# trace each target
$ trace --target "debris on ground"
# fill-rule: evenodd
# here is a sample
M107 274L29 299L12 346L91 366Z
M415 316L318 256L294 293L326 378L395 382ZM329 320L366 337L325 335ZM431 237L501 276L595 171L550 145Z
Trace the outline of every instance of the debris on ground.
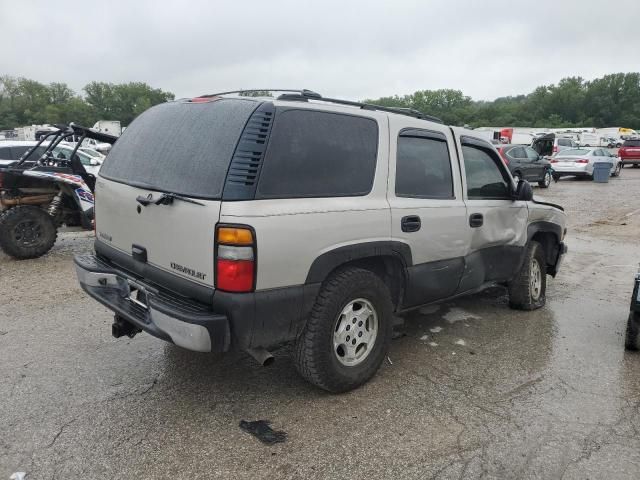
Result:
M425 341L428 340L429 336L425 334L426 335L424 335L421 337L420 338L421 341Z
M432 333L438 333L443 330L442 327L438 326L431 328L430 331Z
M389 365L393 365L393 363L390 358L391 357L387 356L387 360L389 364Z
M24 480L26 473L24 472L14 472L9 478L9 480Z
M437 347L438 345L438 343L434 342L429 342L429 344L428 345L432 347Z
M270 426L271 422L266 420L250 421L241 420L239 425L242 430L253 435L265 444L270 445L285 442L287 438L287 433L283 431L274 431Z
M465 340L461 339L459 339L455 342L453 342L457 345L465 346L466 344Z

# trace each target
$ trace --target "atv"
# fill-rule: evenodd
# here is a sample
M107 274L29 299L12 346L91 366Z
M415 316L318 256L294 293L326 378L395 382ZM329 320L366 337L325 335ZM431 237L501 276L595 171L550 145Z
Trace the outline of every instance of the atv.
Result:
M56 130L46 134L17 161L7 162L0 161L0 248L8 255L17 259L37 258L47 253L55 243L58 229L62 226L92 229L94 200L95 176L87 172L76 153L85 138L111 144L115 143L117 137L72 124L56 126ZM54 149L66 139L76 142L69 157L54 154Z

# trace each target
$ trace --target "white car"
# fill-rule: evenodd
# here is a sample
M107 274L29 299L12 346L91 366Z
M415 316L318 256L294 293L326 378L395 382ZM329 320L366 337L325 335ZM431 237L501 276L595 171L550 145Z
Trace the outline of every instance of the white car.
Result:
M99 170L102 164L102 160L92 156L78 149L76 153L88 174L89 173L97 176ZM61 144L54 148L53 153L57 158L64 158L69 159L73 151L73 147Z
M620 159L612 154L606 148L573 148L561 151L549 160L554 171L554 176L556 179L563 176L584 176L593 177L594 164L600 162L611 163L611 168L610 172L611 176L617 177L620 173L621 169Z

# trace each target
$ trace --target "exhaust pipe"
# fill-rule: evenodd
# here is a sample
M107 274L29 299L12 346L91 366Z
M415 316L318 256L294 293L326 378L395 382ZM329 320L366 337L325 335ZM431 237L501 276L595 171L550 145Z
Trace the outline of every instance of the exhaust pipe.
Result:
M252 356L258 363L265 367L271 365L275 359L272 354L262 347L252 348L246 350L248 354Z

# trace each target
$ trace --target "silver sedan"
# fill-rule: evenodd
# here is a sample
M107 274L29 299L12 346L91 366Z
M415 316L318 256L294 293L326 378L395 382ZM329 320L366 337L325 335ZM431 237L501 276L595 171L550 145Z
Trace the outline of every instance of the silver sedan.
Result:
M554 178L558 178L564 176L584 176L593 177L594 164L601 162L611 163L611 176L619 176L621 169L620 159L604 148L573 148L561 151L549 159L554 172Z

